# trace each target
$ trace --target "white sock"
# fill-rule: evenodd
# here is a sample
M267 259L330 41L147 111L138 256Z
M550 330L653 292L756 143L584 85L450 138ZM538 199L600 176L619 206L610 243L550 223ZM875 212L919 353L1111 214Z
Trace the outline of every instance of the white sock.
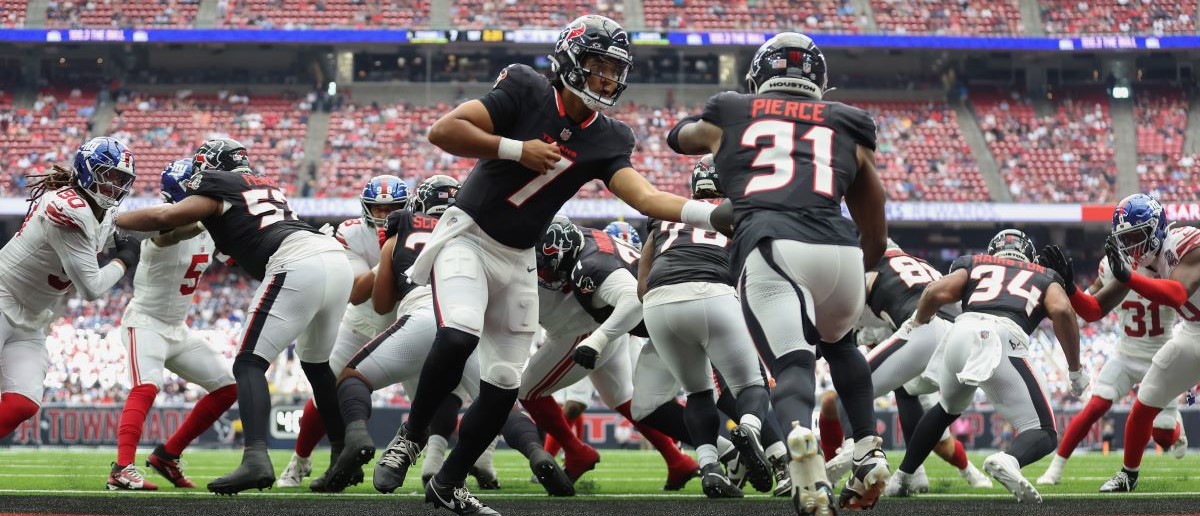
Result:
M746 414L740 417L740 425L751 432L757 438L761 433L761 420L756 416L752 414Z
M698 463L702 468L710 464L718 463L718 455L716 446L707 444L697 447L697 451Z
M436 472L444 461L445 454L448 447L448 443L446 439L439 435L432 435L428 437L426 446L424 450L424 460L422 469L423 473Z
M787 449L783 442L779 441L771 445L765 449L766 455L770 458L774 458L778 460L787 459Z
M1052 459L1051 468L1057 469L1061 470L1066 463L1067 459L1055 453Z
M718 456L725 456L729 452L734 449L733 443L726 438L722 436L718 435L717 440L716 449L717 447Z

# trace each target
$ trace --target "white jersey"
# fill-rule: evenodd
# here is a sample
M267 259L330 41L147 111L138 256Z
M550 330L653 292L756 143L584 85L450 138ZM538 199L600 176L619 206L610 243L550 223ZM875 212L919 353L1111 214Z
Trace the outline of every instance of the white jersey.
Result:
M112 216L114 209L106 212L102 220L97 220L89 204L69 186L53 192L46 192L37 202L17 233L0 251L0 309L16 326L29 330L42 330L55 316L54 311L73 287L87 300L95 300L110 290L125 272L124 266L115 261L103 267L97 264L97 254L104 250L113 235Z
M1127 295L1117 307L1118 317L1122 330L1117 341L1117 352L1135 359L1148 361L1171 337L1178 313L1172 308L1152 302L1131 289ZM1111 273L1107 258L1102 258L1098 270L1102 283L1107 284L1116 280ZM1136 272L1151 277L1160 277L1154 271L1140 266Z
M1200 229L1188 226L1172 227L1163 244L1163 249L1157 254L1152 269L1158 272L1158 277L1169 278L1175 266L1179 264L1182 257L1196 249L1200 248ZM1189 326L1194 330L1200 330L1200 291L1192 294L1187 303L1178 309L1178 313L1184 325Z
M351 269L354 276L364 273L373 268L379 263L382 245L381 230L367 225L362 218L353 218L345 221L336 228L335 237L344 247L351 264ZM382 315L375 312L372 304L369 300L361 304L348 306L342 321L356 331L368 337L374 337L388 327L395 319L394 313Z
M124 313L121 324L126 327L148 328L163 332L187 332L186 319L201 277L213 260L215 245L209 233L205 231L196 236L167 247L158 246L149 238L141 243L141 260L134 276L134 296Z
M600 326L591 315L586 312L571 292L564 292L560 290L552 290L538 287L540 325L544 328L548 336L563 338L575 337L582 334L591 332Z

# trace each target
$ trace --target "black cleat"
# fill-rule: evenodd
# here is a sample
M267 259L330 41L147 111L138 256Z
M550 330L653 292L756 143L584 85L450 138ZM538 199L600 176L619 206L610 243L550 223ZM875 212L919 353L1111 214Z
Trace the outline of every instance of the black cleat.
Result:
M719 463L711 463L701 468L701 477L702 489L705 495L709 498L743 498L743 493L730 479L725 476Z
M484 505L463 486L447 485L441 485L435 476L425 488L425 502L432 504L436 508L445 508L461 516L500 516L500 513Z
M757 436L741 425L737 425L730 433L730 440L734 445L739 454L740 461L746 469L746 478L757 492L769 492L773 485L773 472Z
M332 462L327 474L327 480L323 487L326 492L336 493L344 490L348 487L362 481L363 477L362 467L373 459L375 454L375 447L367 430L365 421L355 421L347 425L343 449L337 458Z
M272 465L265 445L256 445L245 449L241 465L231 473L215 479L207 484L208 490L218 494L233 495L245 490L270 488L274 484L275 478Z
M376 490L385 494L391 493L403 485L408 469L413 465L420 454L424 444L409 439L407 429L402 425L383 453L374 470L373 477L373 484Z
M529 460L530 468L540 484L544 487L550 496L575 496L575 489L573 484L565 472L551 455L543 449L539 447L533 451Z

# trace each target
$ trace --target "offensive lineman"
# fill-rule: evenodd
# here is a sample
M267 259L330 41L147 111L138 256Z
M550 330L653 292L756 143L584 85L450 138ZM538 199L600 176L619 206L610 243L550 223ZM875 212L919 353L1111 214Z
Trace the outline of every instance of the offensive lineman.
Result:
M214 423L237 400L236 383L224 358L209 346L205 338L187 328L186 319L201 277L211 263L216 248L210 235L197 223L160 233L141 242L142 260L133 277L134 296L127 306L121 319L120 335L127 351L133 385L124 404L118 434L117 457L107 481L107 489L156 490L157 486L147 481L139 482L124 473L134 460L146 415L162 385L165 368L206 390L207 394L199 399L182 424L167 442L157 446L145 463L180 488L195 488L194 484L184 475L179 458L186 446ZM192 168L192 159L180 159L169 165L162 173L165 186L175 187ZM164 189L162 196L166 202L174 202L176 197Z

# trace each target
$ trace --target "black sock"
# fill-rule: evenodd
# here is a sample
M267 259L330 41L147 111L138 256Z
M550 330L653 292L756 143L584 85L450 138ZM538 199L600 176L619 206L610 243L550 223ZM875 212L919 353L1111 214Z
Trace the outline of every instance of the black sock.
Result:
M750 414L756 416L760 421L764 421L766 417L770 402L770 394L766 387L761 385L752 385L741 390L737 395L737 406L740 420L740 415Z
M310 363L301 361L301 367L310 383L312 389L314 402L325 426L328 438L331 442L344 440L345 432L345 425L338 407L336 377L331 370L328 362Z
M1017 458L1019 465L1023 467L1037 461L1055 451L1057 444L1057 433L1051 428L1044 427L1024 431L1017 435L1010 446L1007 453Z
M460 428L458 441L437 475L438 482L444 485L462 485L470 469L482 454L490 445L505 424L518 396L518 389L503 389L481 380L479 395L464 415Z
M371 390L363 380L354 376L348 376L338 385L338 402L343 420L348 424L357 421L365 421L369 419L371 414Z
M940 403L925 413L917 425L912 436L908 438L906 452L900 467L901 471L911 474L922 464L940 440L945 431L960 415L947 414Z
M648 415L638 421L660 431L674 439L694 447L695 444L688 430L683 407L675 401L668 401L658 407Z
M765 448L782 441L782 433L775 410L769 407L765 418L762 419L762 432L760 437L761 443Z
M459 411L463 404L461 399L456 395L452 393L445 397L435 413L433 418L428 427L429 435L436 435L444 437L448 442L457 427Z
M450 394L460 381L467 360L478 344L479 337L453 328L443 327L438 329L432 348L425 360L418 383L417 396L413 399L407 419L404 425L410 439L423 443L427 440L428 427L446 395Z
M266 445L271 403L269 388L265 375L269 365L268 361L252 353L241 353L235 359L232 369L237 385L238 408L243 427L244 440L247 447L257 444Z
M871 378L871 371L864 355L858 351L855 345L853 332L850 332L837 343L819 343L821 353L828 363L832 381L850 422L855 441L875 435L874 390Z
M737 400L736 400L720 372L714 368L713 370L716 387L719 393L716 403L718 410L727 417L733 421L737 421L739 417L737 409Z
M894 391L901 428L905 442L908 443L914 433L919 422L924 414L924 409L920 402L919 397L911 394L902 387Z
M543 441L534 422L527 416L520 412L511 411L502 430L502 434L506 443L509 447L518 451L528 459L536 449L542 449Z
M1130 470L1124 467L1122 467L1122 471L1123 471L1131 478L1129 479L1136 480L1138 477L1138 473L1140 473L1136 470Z
M720 419L714 398L714 394L710 389L701 392L690 394L684 412L686 427L692 441L691 445L696 447L707 444L715 446L719 431Z
M812 352L802 350L797 350L778 357L775 363L775 373L776 385L772 393L772 401L779 424L784 429L791 429L793 421L798 421L801 427L811 428L812 415L815 404L815 358Z

